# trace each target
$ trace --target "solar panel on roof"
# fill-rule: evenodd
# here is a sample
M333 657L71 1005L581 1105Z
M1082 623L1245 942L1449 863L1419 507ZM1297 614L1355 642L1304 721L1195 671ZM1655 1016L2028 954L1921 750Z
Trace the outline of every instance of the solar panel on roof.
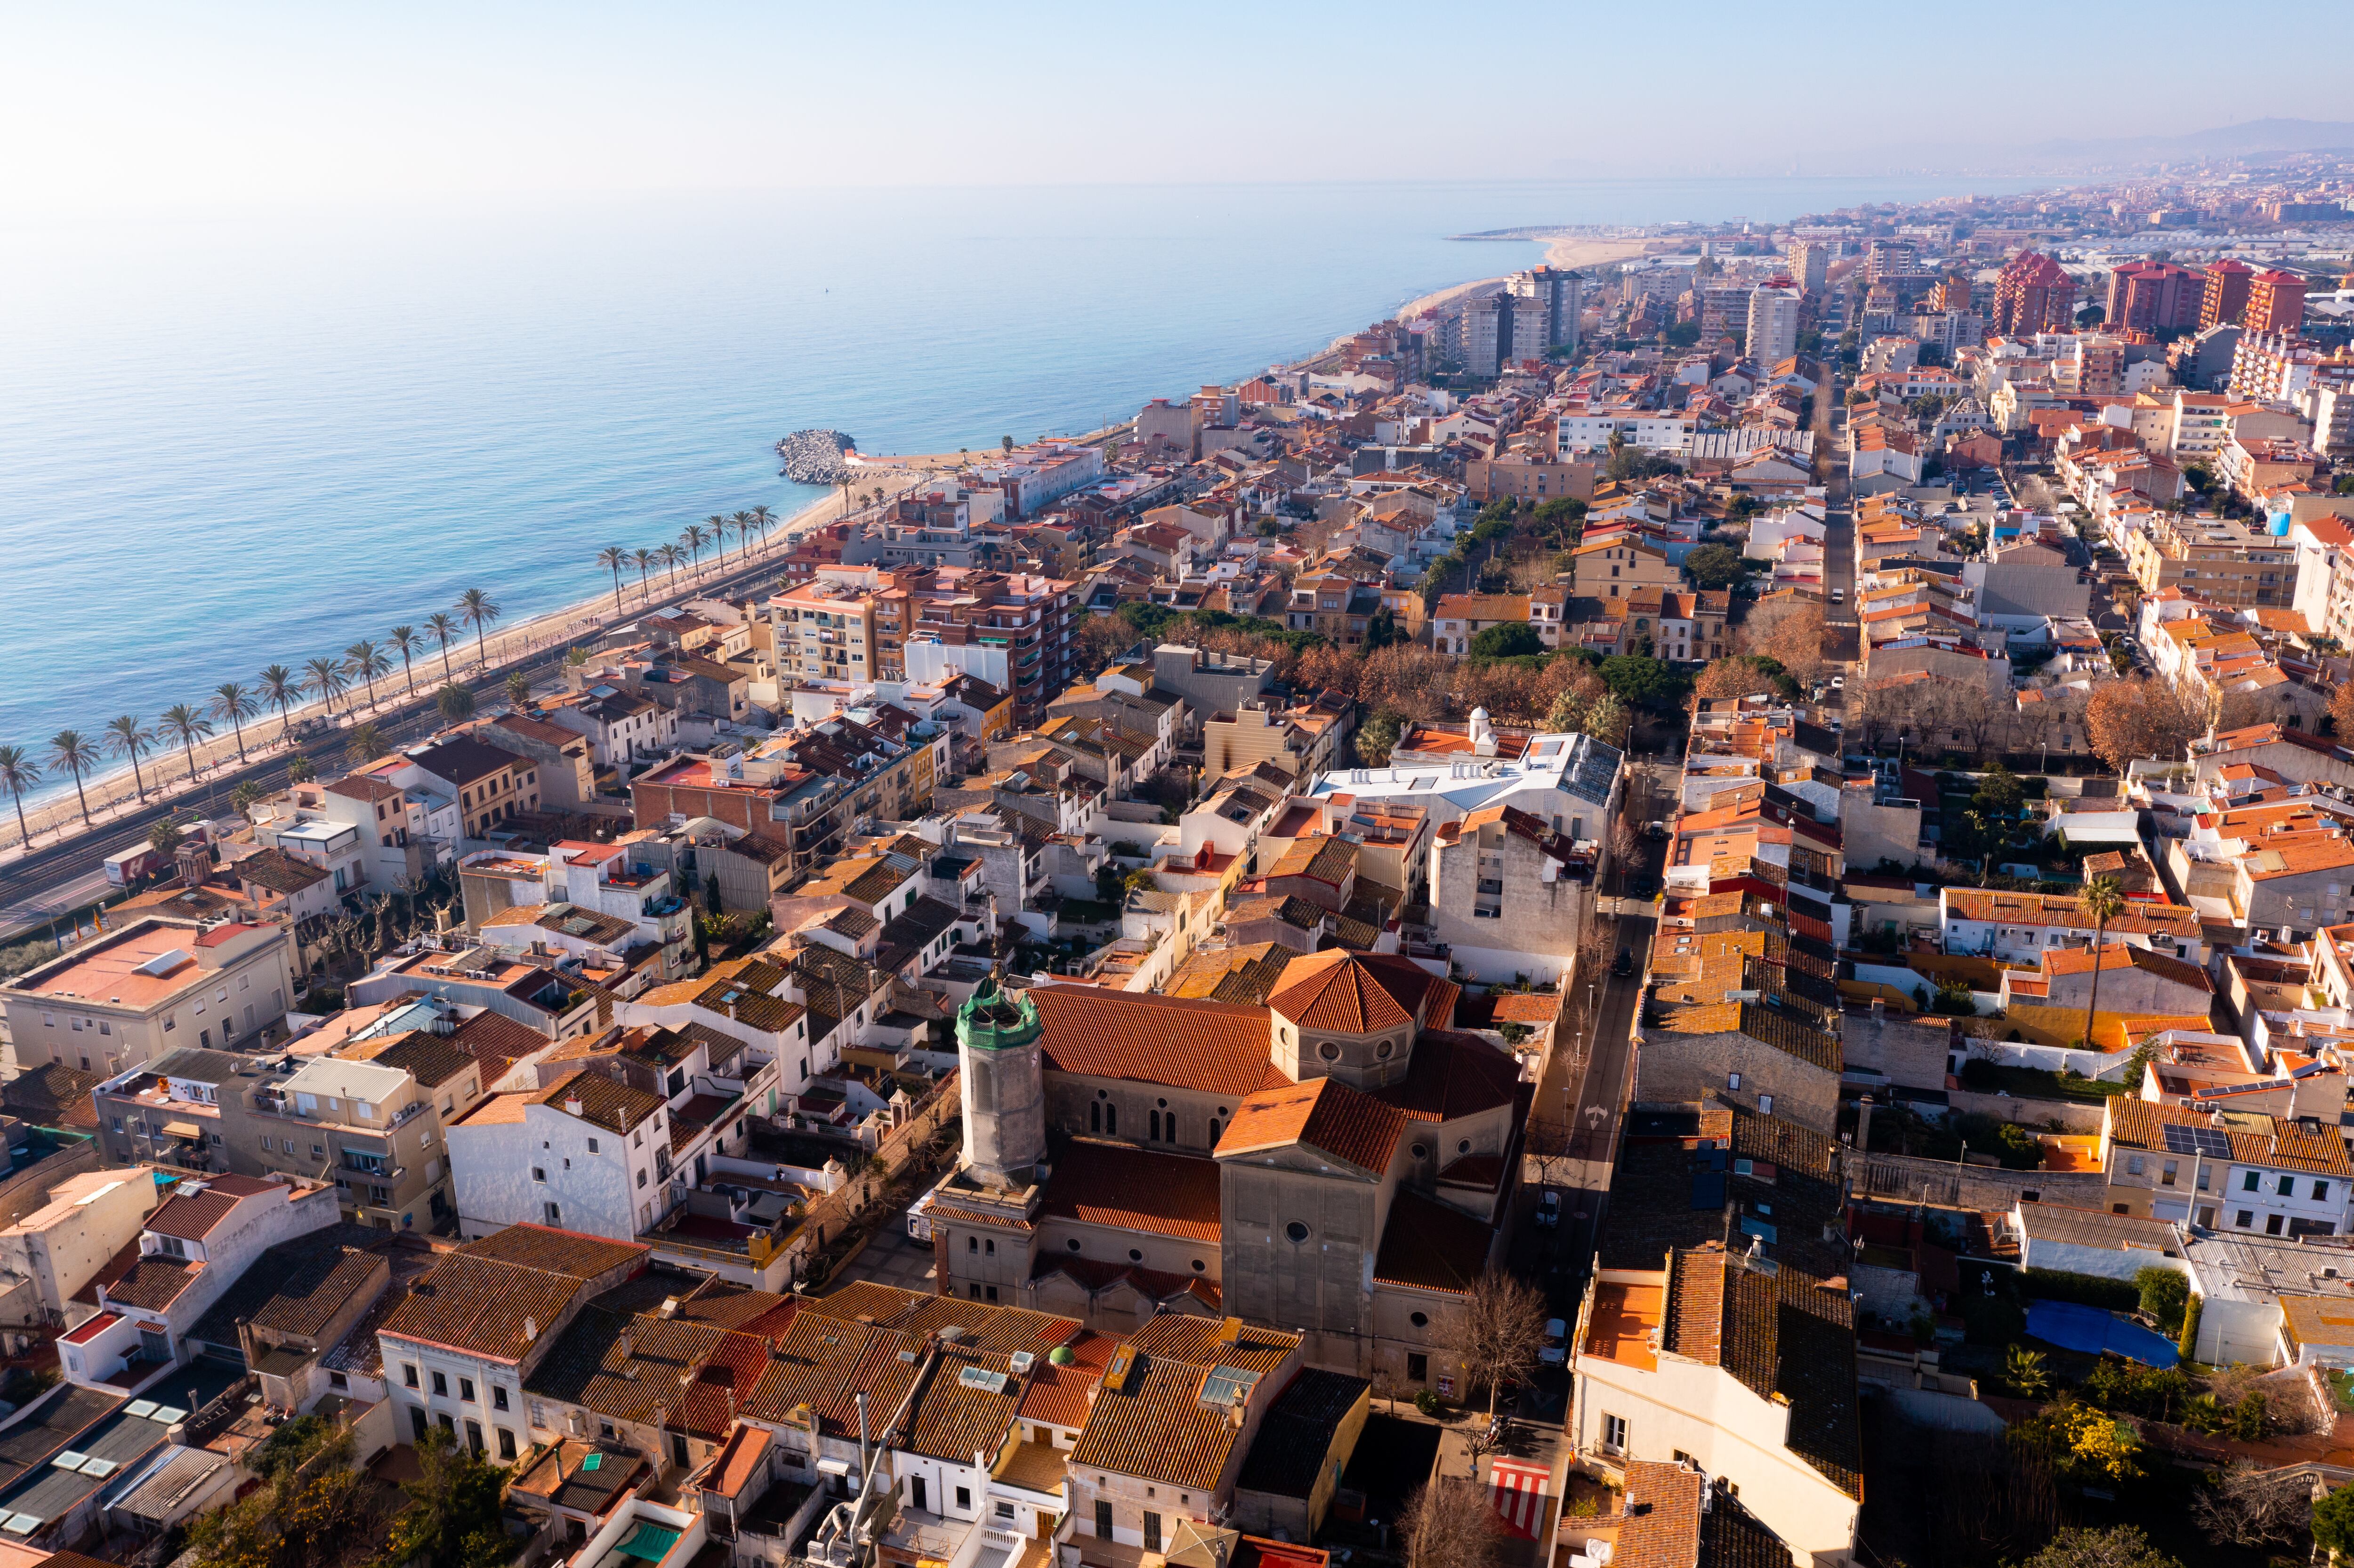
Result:
M2168 1152L2229 1159L2231 1151L2227 1135L2221 1128L2168 1122L2161 1128L2165 1145Z
M968 1364L959 1371L959 1383L965 1388L1001 1393L1004 1392L1009 1381L1006 1374L976 1365Z

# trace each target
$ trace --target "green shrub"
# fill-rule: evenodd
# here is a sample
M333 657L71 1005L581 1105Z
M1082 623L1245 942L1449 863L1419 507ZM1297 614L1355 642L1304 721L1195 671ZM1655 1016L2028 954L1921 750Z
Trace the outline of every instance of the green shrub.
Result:
M1426 1416L1435 1416L1440 1409L1440 1402L1436 1393L1430 1389L1426 1388L1417 1392L1414 1399L1414 1404L1418 1412Z
M2180 1273L2168 1268L2151 1266L2137 1270L2134 1282L2139 1291L2138 1308L2151 1317L2160 1330L2171 1336L2179 1334L2190 1298L2188 1278Z
M2084 1382L2081 1392L2087 1401L2108 1412L2134 1414L2155 1420L2172 1420L2190 1397L2190 1386L2187 1375L2179 1369L2156 1369L2118 1357L2105 1355Z
M2179 1353L2186 1361L2195 1358L2198 1332L2201 1313L2201 1298L2193 1295L2188 1301L2178 1345Z
M2020 1292L2029 1298L2073 1302L2116 1311L2137 1311L2141 1297L2132 1282L2067 1271L2031 1268L2020 1272L2018 1282Z
M1963 1062L1959 1076L1964 1087L1974 1092L1992 1092L1999 1086L2000 1077L1995 1064L1984 1057L1969 1056Z

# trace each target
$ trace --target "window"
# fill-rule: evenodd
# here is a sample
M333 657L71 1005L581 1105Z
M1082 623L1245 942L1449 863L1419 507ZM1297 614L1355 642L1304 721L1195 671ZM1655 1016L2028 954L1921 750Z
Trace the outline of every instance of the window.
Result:
M1737 1071L1728 1072L1728 1089L1736 1091L1740 1088L1742 1075Z
M461 1401L472 1403L476 1401L476 1397L474 1385L470 1378L461 1377L459 1381Z
M552 1201L545 1204L546 1221L549 1225L554 1226L560 1224L559 1205Z
M636 1173L636 1184L638 1188L642 1189L648 1185L648 1172L641 1167Z
M994 1514L997 1519L1004 1520L1012 1520L1014 1517L1014 1507L1010 1501L998 1501L994 1506Z
M2243 1210L2236 1211L2235 1224L2236 1228L2247 1229L2252 1226L2253 1218L2253 1211Z
M432 1391L436 1396L448 1396L449 1390L445 1374L438 1370L431 1372Z
M416 1388L419 1386L419 1367L415 1364L405 1364L403 1370L406 1387Z
M970 1493L969 1487L960 1486L955 1489L956 1506L960 1510L968 1510L971 1507Z
M1760 1115L1771 1116L1773 1112L1773 1096L1769 1094L1759 1094L1757 1102Z
M968 1236L968 1253L978 1253L980 1249L978 1237Z
M1161 1513L1147 1510L1142 1515L1143 1522L1144 1550L1150 1552L1160 1552L1162 1548L1162 1521Z
M1409 1382L1427 1383L1428 1373L1426 1354L1416 1352L1409 1352L1406 1357L1406 1375Z
M502 1461L513 1461L516 1457L516 1447L514 1435L507 1429L502 1427L495 1430L498 1457Z
M2284 1197L2294 1197L2294 1177L2284 1175L2277 1180L2277 1194Z
M1628 1425L1625 1418L1606 1413L1602 1418L1602 1441L1606 1452L1621 1455L1627 1450Z
M1112 1506L1108 1500L1098 1499L1095 1500L1095 1534L1099 1539L1108 1540L1112 1539L1114 1532Z
M2316 1181L2313 1184L2312 1197L2316 1201L2326 1201L2329 1195L2329 1183L2326 1181Z
M546 1181L546 1174L544 1168L535 1166L532 1168L532 1178L535 1182L544 1184Z
M2260 1191L2261 1173L2253 1170L2245 1171L2243 1181L2243 1191L2253 1192Z
M2276 1236L2283 1234L2284 1226L2284 1216L2275 1213L2267 1216L2265 1229L2266 1234Z
M1288 1224L1286 1227L1286 1234L1289 1240L1296 1244L1305 1243L1310 1234L1309 1228L1303 1222L1294 1221Z
M2175 1185L2178 1178L2179 1161L2168 1160L2163 1163L2160 1179L2161 1185L2169 1186Z
M591 1137L587 1139L587 1149L588 1153L595 1154L599 1153L599 1143L596 1138Z
M2129 1155L2126 1160L2126 1173L2131 1176L2142 1176L2145 1172L2145 1159L2139 1155Z

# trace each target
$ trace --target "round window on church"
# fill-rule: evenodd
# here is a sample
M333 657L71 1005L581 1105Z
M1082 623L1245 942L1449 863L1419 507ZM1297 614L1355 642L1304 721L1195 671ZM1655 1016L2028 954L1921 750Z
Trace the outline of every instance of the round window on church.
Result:
M1410 1314L1409 1320L1413 1327L1419 1329L1427 1327L1429 1320L1427 1315L1419 1311Z
M1066 1249L1076 1253L1081 1249L1081 1242L1076 1238L1068 1238L1066 1242Z
M1286 1234L1294 1244L1304 1243L1310 1234L1309 1228L1304 1223L1294 1221L1288 1224L1286 1227Z
M1164 1109L1168 1107L1169 1102L1164 1098L1160 1098L1157 1102L1158 1107Z
M1336 1043L1327 1042L1320 1046L1319 1053L1322 1059L1329 1062L1338 1060L1341 1054L1340 1046Z
M1469 1140L1466 1139L1458 1142L1458 1150L1459 1154L1469 1154L1472 1149Z
M1140 1249L1130 1248L1129 1254L1131 1262L1141 1262L1144 1255Z
M1205 1261L1199 1259L1193 1259L1191 1264L1192 1270L1197 1273L1204 1273L1206 1267Z
M1376 1056L1381 1059L1387 1059L1394 1052L1394 1044L1388 1041L1384 1041L1378 1044L1376 1050Z
M1410 1153L1415 1160L1419 1160L1426 1159L1429 1152L1428 1148L1426 1144L1416 1143L1411 1146Z

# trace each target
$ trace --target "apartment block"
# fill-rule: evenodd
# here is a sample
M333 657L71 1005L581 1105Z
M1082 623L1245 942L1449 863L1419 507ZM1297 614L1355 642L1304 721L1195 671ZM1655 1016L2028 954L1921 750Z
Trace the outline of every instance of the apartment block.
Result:
M2295 548L2287 539L2274 537L2246 521L2216 516L2159 514L2147 534L2126 534L2126 562L2146 596L2174 588L2220 605L2237 607L2287 605L2294 596L2296 573Z
M205 925L149 916L77 945L59 957L0 985L0 1006L19 1065L50 1062L111 1075L180 1047L207 1048L265 1041L284 1017L295 979L291 933L280 926L231 921Z

